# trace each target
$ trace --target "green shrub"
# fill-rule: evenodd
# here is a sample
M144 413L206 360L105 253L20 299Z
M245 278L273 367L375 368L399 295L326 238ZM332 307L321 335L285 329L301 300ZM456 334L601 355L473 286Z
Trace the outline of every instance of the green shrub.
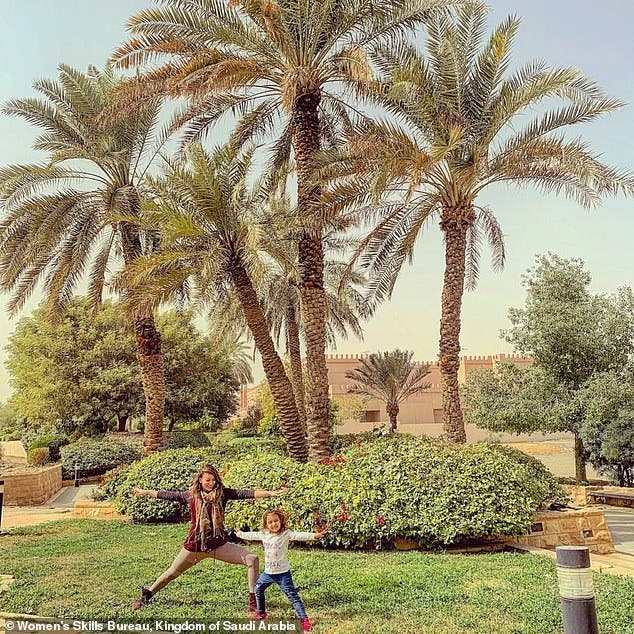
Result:
M178 430L166 433L167 441L167 448L171 449L175 449L187 447L192 447L194 448L210 446L211 444L210 440L204 432L200 430Z
M550 473L537 469L523 458L485 445L451 446L443 442L398 435L354 445L323 464L300 465L273 455L260 454L254 459L233 464L226 478L227 483L239 488L255 484L268 488L279 488L284 481L293 488L279 502L299 529L310 530L316 512L324 520L330 518L332 523L322 543L352 547L379 545L399 536L417 539L424 546L449 544L486 537L523 534L528 532L536 510L547 500L563 494ZM261 512L279 501L264 500L252 506L231 505L227 513L227 524L243 529L255 529L259 524Z
M343 450L355 446L359 446L364 443L374 441L384 434L380 433L382 428L376 428L370 431L346 434L333 434L331 437L330 444L333 454L339 453Z
M136 521L174 521L186 516L188 510L180 504L168 501L136 496L131 493L133 487L156 490L187 490L196 472L206 463L213 463L221 472L224 465L221 457L208 448L202 449L185 448L155 453L132 465L127 472L125 479L118 487L115 503L119 511L131 517Z
M38 436L30 445L30 449L41 448L48 448L50 455L50 460L57 463L61 458L61 447L70 444L70 440L66 435L60 434L54 434L50 435Z
M142 447L139 440L127 438L118 439L106 437L102 439L83 439L62 448L61 453L63 478L68 479L74 478L75 464L79 464L81 477L101 475L122 464L129 464L142 457Z
M97 487L93 492L92 498L96 501L104 501L115 497L119 488L125 481L131 465L120 465L104 474Z
M354 440L347 449L320 464L300 464L290 459L278 448L271 450L258 444L262 439L248 438L232 439L224 433L217 449L181 449L155 454L130 467L124 482L118 486L117 503L121 511L139 521L163 521L181 518L188 511L175 503L131 496L131 488L186 490L199 467L206 462L213 462L221 472L226 485L238 488L275 489L288 485L288 494L276 499L263 499L248 503L229 503L225 521L228 528L254 530L259 528L263 511L280 505L288 512L293 528L311 531L317 514L320 524L330 518L331 526L321 543L332 546L361 547L385 545L397 536L415 539L427 547L497 536L526 534L540 505L564 497L551 473L528 456L503 447L483 444L455 446L441 441L398 434L376 439L362 438Z
M27 453L27 460L28 464L36 466L40 466L50 462L50 455L48 447L37 447L30 449Z

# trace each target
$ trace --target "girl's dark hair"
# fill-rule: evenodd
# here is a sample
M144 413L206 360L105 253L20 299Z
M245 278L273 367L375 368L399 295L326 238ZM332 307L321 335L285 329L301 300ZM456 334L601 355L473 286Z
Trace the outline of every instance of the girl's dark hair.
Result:
M275 509L267 511L263 514L262 525L262 529L267 531L267 520L270 515L277 515L280 521L280 531L285 531L288 527L288 519L287 515L283 510L279 509Z

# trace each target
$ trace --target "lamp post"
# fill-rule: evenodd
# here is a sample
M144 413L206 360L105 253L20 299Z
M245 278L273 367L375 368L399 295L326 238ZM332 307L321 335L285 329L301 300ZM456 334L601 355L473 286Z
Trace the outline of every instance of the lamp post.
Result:
M563 616L564 634L599 634L596 609L589 550L587 547L574 546L558 546L556 550L556 555L558 582Z
M74 466L74 484L75 488L80 486L79 474L80 470L80 466L77 462Z

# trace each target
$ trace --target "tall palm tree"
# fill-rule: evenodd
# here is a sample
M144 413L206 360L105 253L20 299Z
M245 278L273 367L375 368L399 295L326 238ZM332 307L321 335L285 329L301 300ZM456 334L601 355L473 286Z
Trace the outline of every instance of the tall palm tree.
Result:
M302 359L302 345L303 325L298 287L298 271L292 260L286 259L270 269L267 277L261 286L261 298L273 338L279 349L280 341L284 341L290 365L290 379L292 384L300 422L306 428L306 412L304 374ZM328 348L335 349L337 338L346 339L352 332L359 340L363 338L361 322L372 314L360 289L368 282L364 276L355 271L348 275L346 285L340 288L340 278L346 268L345 263L326 260L325 265L325 284L327 308L326 339ZM216 304L211 315L213 328L232 333L245 331L246 325L237 297L227 294L225 302ZM279 230L271 230L267 239L276 241L282 239Z
M349 389L350 393L381 401L386 403L386 409L390 422L390 431L397 431L397 419L399 411L399 404L408 397L430 387L430 383L423 383L423 379L430 373L429 365L412 363L413 351L402 351L397 349L393 351L373 353L366 359L360 359L360 367L346 373L346 377L357 382Z
M262 242L268 231L266 216L261 213L267 199L267 190L261 181L249 186L254 148L242 152L234 146L227 145L209 153L198 143L192 143L185 150L186 161L169 162L164 177L147 179L152 196L143 206L143 221L160 231L162 242L161 252L138 260L134 266L128 268L124 277L125 283L130 285L133 301L161 302L171 300L184 286L188 287L193 303L198 306L212 305L228 293L235 292L264 367L290 455L297 460L305 461L307 457L306 437L299 421L292 387L274 344L257 289L267 277L271 256L263 253Z
M237 114L233 142L265 138L272 139L271 165L274 172L286 165L292 151L297 169L297 203L305 227L298 242L298 260L301 274L299 287L307 348L308 424L310 459L319 460L330 455L328 413L328 386L325 356L325 319L323 223L318 207L321 188L314 178L314 157L336 132L338 122L348 126L355 111L349 107L373 73L366 51L378 41L392 47L403 40L417 25L435 12L462 0L237 0L226 3L208 0L159 0L161 7L141 11L128 22L133 37L113 54L117 64L127 68L159 60L165 63L133 80L124 97L133 108L147 95L164 94L189 97L193 105L182 114L182 122L189 121L184 139L198 138L228 113Z
M417 238L428 224L437 220L444 236L445 262L440 329L439 363L442 379L443 424L446 435L458 443L466 440L458 390L461 308L464 287L473 288L477 279L479 248L483 235L492 247L494 268L502 268L505 255L502 231L491 210L478 201L487 187L503 182L521 187L532 185L548 193L563 194L587 208L596 206L604 196L634 192L634 179L630 173L607 167L580 139L568 140L558 132L566 126L590 121L621 106L621 101L607 97L600 88L573 68L550 69L542 62L527 63L505 79L511 58L511 47L520 22L512 16L499 25L485 42L486 12L474 6L459 10L455 19L434 16L429 23L425 57L417 47L406 44L377 47L373 59L384 75L371 88L375 101L398 119L398 124L383 122L360 126L349 145L349 155L325 157L332 162L330 171L340 178L325 198L334 209L347 209L360 205L375 205L377 226L365 237L355 255L369 268L378 297L390 295L404 260L411 260ZM534 107L549 107L552 98L564 100L564 106L530 116Z
M158 100L148 101L135 113L102 127L95 122L103 111L112 105L114 92L120 80L109 66L102 71L91 66L86 74L61 64L58 80L38 80L33 86L44 97L11 100L2 108L5 114L23 118L43 130L33 147L48 154L43 163L10 166L0 169L0 203L2 210L0 229L0 289L12 295L8 308L13 312L20 310L40 282L52 310L59 310L67 306L80 281L87 276L89 301L95 308L99 305L109 272L120 260L128 266L153 245L152 237L140 232L134 221L139 215L141 196L138 187L161 142L153 140L160 104ZM146 402L144 452L150 453L161 448L165 392L161 341L152 312L137 304L133 317L133 325Z

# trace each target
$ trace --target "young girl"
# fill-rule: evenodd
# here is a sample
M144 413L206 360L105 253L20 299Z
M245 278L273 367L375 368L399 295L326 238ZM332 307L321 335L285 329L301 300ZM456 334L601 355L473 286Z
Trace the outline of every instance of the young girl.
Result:
M188 491L159 491L135 488L132 493L139 496L148 496L160 499L180 502L189 506L191 525L183 547L171 565L151 586L142 588L141 596L133 605L133 609L138 609L145 605L154 595L171 581L203 559L210 557L227 563L247 565L248 570L249 594L249 610L253 613L257 612L254 588L259 572L258 556L252 554L245 548L228 542L224 524L224 512L227 501L231 500L274 497L282 494L286 491L270 491L234 489L223 486L220 475L210 463L200 469Z
M265 512L262 522L262 531L252 532L237 531L236 535L242 539L249 541L262 541L265 555L265 570L260 576L255 586L255 593L257 608L256 618L266 618L264 591L272 584L277 584L290 600L298 615L304 631L309 631L311 626L303 604L293 583L287 554L290 541L307 541L321 538L327 529L327 525L319 532L298 532L288 530L286 514L282 510L277 509Z

